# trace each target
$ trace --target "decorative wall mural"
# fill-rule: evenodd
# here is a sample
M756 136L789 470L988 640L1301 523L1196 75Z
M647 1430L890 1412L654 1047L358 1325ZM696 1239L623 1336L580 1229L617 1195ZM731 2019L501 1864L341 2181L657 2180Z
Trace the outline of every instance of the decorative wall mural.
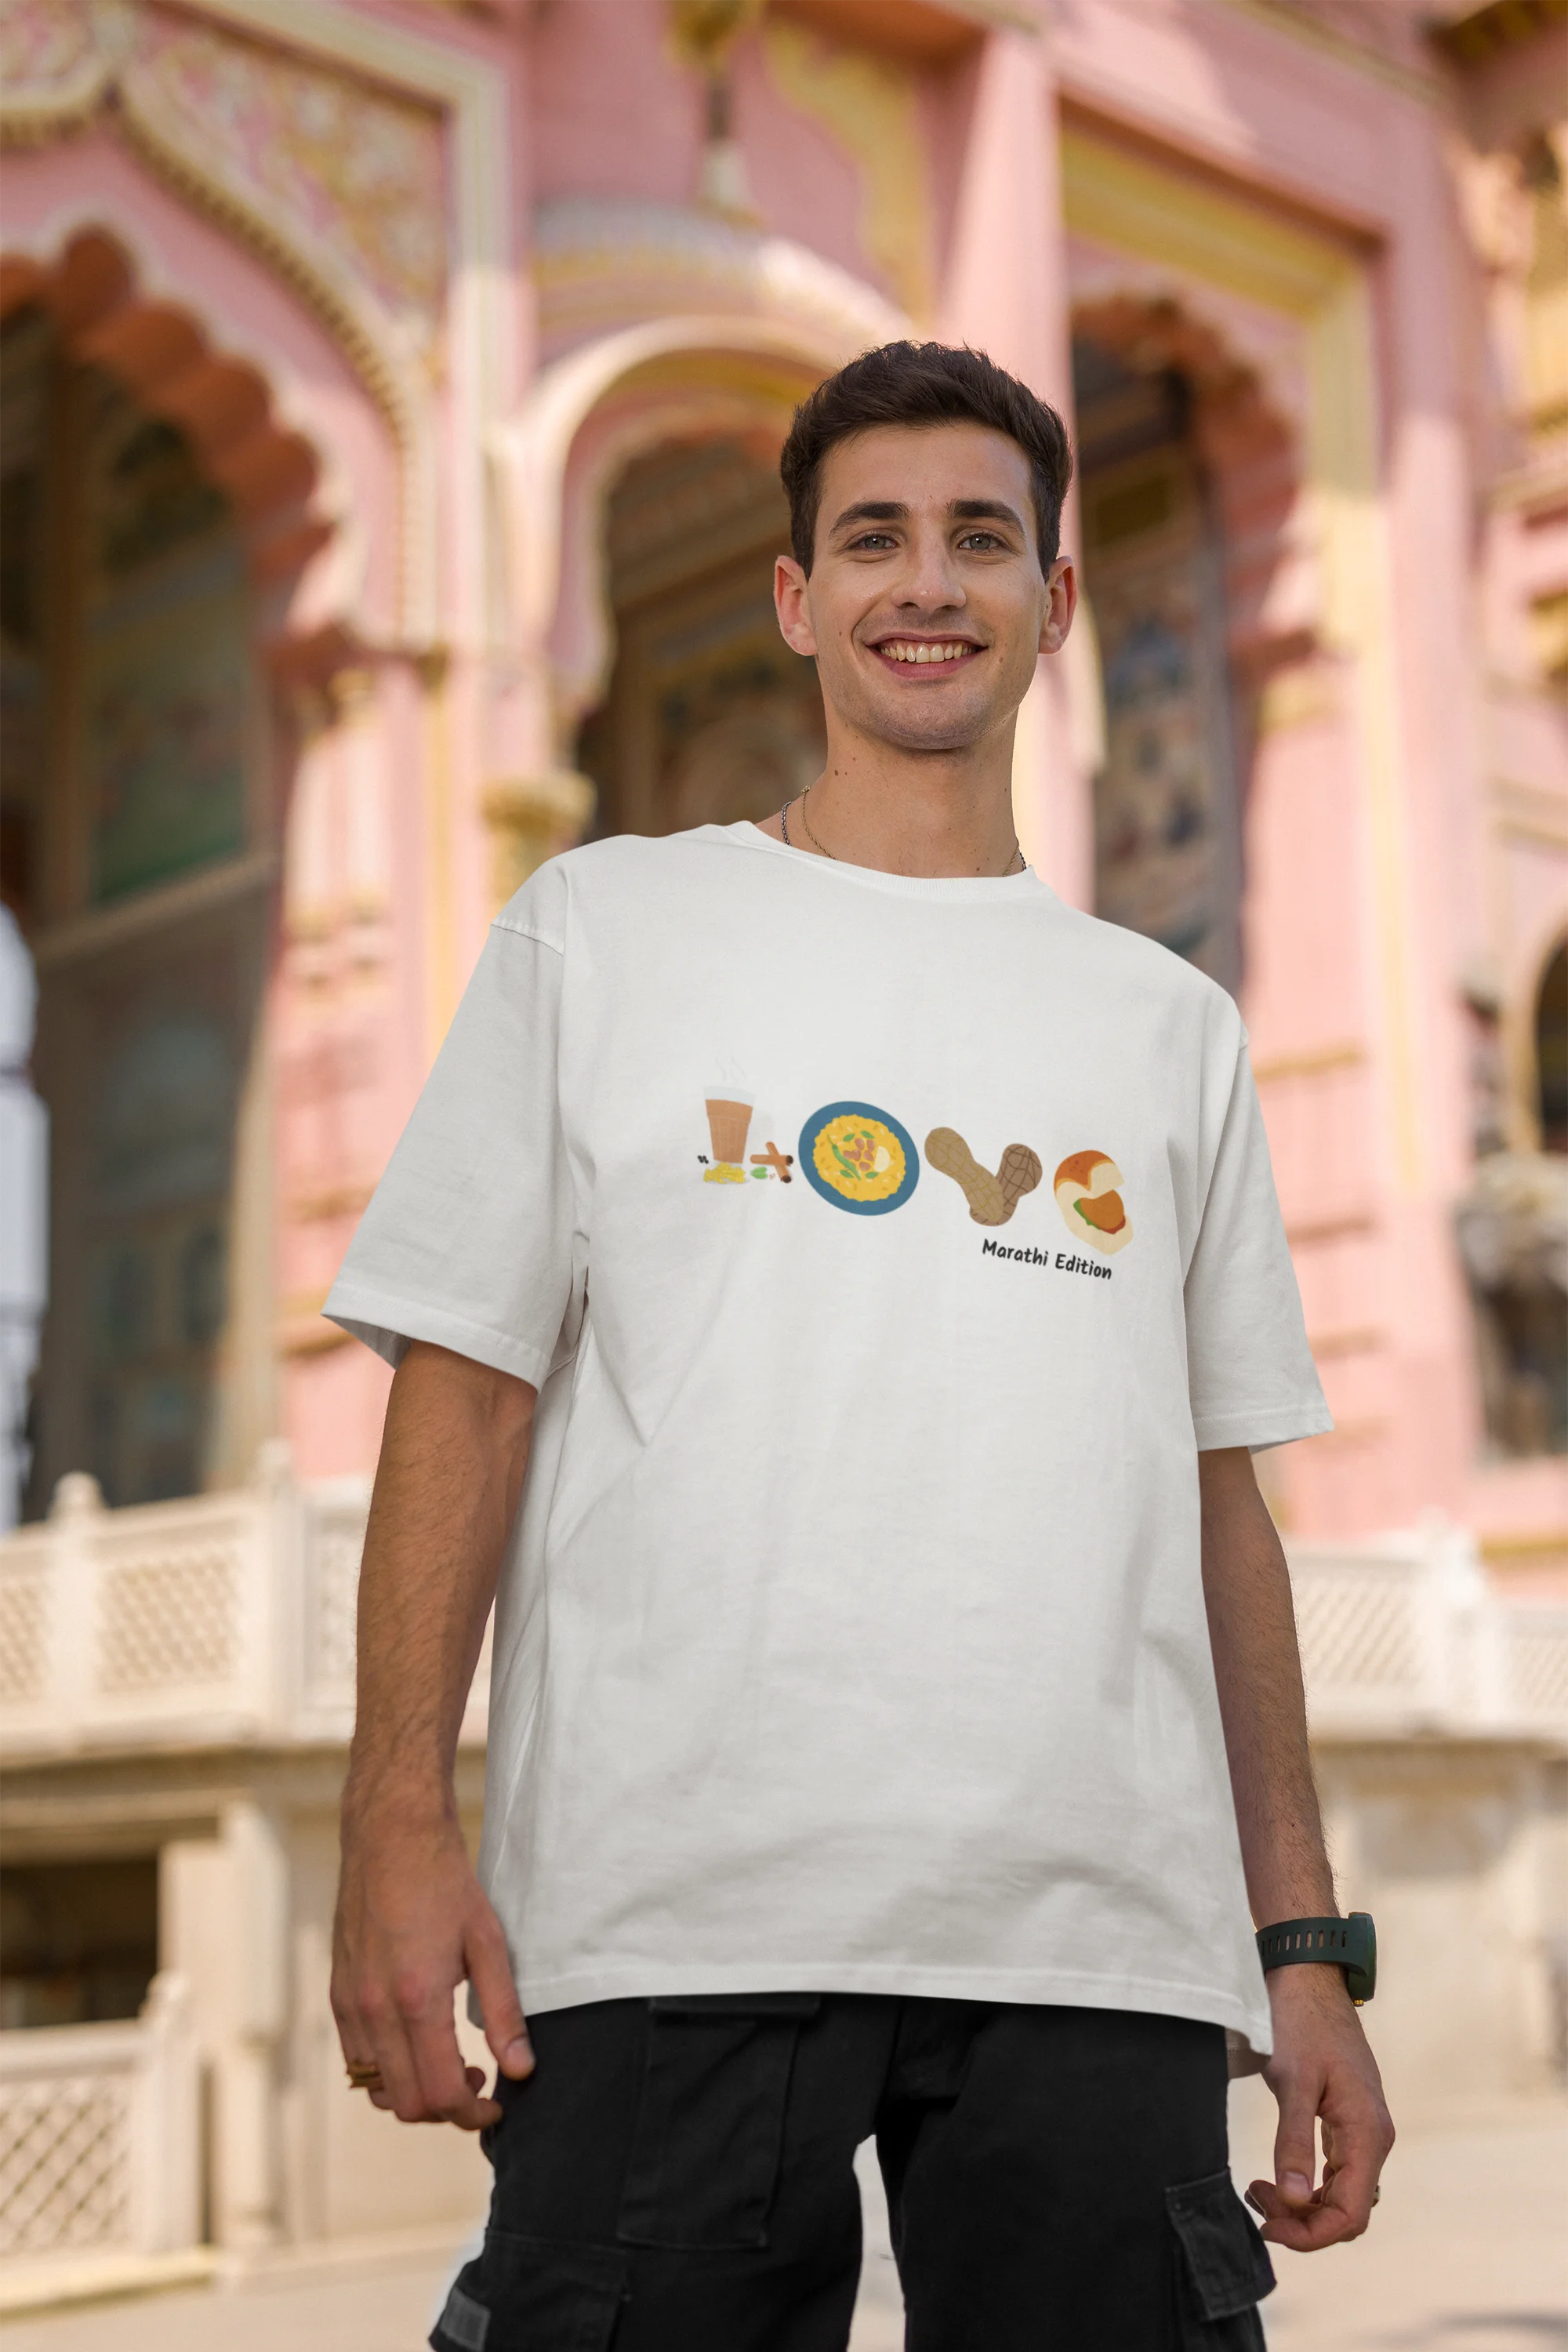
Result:
M1238 984L1239 877L1236 779L1230 720L1223 557L1191 436L1191 387L1175 370L1141 376L1094 344L1079 342L1073 351L1079 402L1086 583L1100 647L1105 716L1105 758L1096 786L1096 912L1154 939L1233 988Z
M107 75L107 61L100 54L88 0L7 0L0 12L0 81L5 89L8 111L31 105L46 108L94 103Z
M86 117L114 95L131 133L153 148L163 166L290 262L331 310L347 294L359 320L379 312L395 347L430 355L440 321L447 268L445 118L443 110L238 32L116 0L4 0L0 7L0 111L13 131L28 137Z
M99 428L111 436L111 448L95 480L97 549L103 574L115 583L178 550L210 538L228 522L231 509L222 491L199 470L189 438L177 426L162 418L135 412L128 401L110 391L100 378Z
M100 609L89 632L86 651L86 761L91 794L92 894L100 903L244 848L247 724L251 691L247 594L237 550L224 547L152 592L140 584Z
M1195 611L1184 569L1157 562L1096 572L1095 614L1101 635L1107 738L1106 764L1097 801L1097 912L1153 937L1184 957L1197 954L1210 928L1209 880L1212 859L1209 759Z
M200 472L186 436L164 421L147 416L110 381L90 372L83 376L81 404L93 419L81 450L89 566L83 585L84 626L79 663L85 712L82 755L89 805L91 896L100 903L152 885L245 847L247 737L255 692L247 575L228 501Z
M96 1208L102 1213L122 1218L178 1205L205 1195L221 1193L227 1181L237 1083L232 1041L223 1023L204 1013L160 1007L115 1043L101 1072L97 1108Z
M186 966L184 974L218 1010L184 1009L171 992L177 975L151 969L132 988L128 1017L110 1026L91 1075L94 1104L90 1184L78 1233L87 1247L86 1372L95 1470L118 1502L150 1501L199 1488L211 1431L213 1356L227 1317L227 1229L238 1075L233 1023L233 958L218 952Z
M426 340L436 328L446 276L446 191L441 116L433 109L225 30L150 12L142 19L133 74L142 102L154 98L181 124L190 161L202 160L216 180L281 207L294 225L371 289L386 310Z

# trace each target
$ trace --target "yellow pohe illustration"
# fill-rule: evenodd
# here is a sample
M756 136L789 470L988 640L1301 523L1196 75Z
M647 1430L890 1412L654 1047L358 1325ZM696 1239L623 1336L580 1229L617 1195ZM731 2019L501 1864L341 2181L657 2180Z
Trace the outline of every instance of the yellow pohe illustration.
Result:
M836 1117L819 1130L813 1148L813 1163L823 1181L844 1198L862 1202L889 1199L901 1186L907 1167L904 1150L892 1129L882 1121L854 1113Z
M901 1206L911 1194L919 1179L920 1159L911 1137L893 1115L869 1103L843 1100L826 1105L805 1122L799 1142L799 1168L812 1188L832 1205L863 1216L885 1214Z

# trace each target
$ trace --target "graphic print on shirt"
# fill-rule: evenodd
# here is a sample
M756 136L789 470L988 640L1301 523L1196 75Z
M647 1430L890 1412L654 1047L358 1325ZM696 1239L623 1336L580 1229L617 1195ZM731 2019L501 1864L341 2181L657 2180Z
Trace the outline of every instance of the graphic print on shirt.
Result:
M1038 1186L1044 1174L1040 1158L1030 1147L1020 1143L1010 1144L1004 1151L994 1174L978 1163L964 1139L950 1127L934 1128L926 1138L925 1155L930 1163L958 1184L967 1201L972 1220L984 1226L1000 1226L1010 1221L1020 1199Z
M791 1182L795 1155L783 1151L772 1139L766 1139L764 1150L751 1152L747 1165L746 1145L756 1102L750 1089L731 1079L720 1079L706 1087L704 1102L713 1160L699 1153L705 1183L744 1184L749 1179L764 1182L775 1177L785 1184Z
M1115 1163L1102 1151L1088 1150L1070 1155L1059 1164L1053 1181L1055 1196L1065 1223L1077 1240L1088 1243L1109 1256L1121 1251L1133 1239L1132 1229L1119 1188L1124 1180Z
M744 1160L746 1142L754 1106L754 1096L748 1090L726 1081L717 1081L706 1089L705 1103L714 1163L705 1171L704 1182L745 1182Z
M824 1106L805 1122L799 1142L800 1167L814 1191L835 1206L860 1215L884 1214L902 1205L915 1190L921 1161L911 1136L890 1113L863 1102L841 1101Z

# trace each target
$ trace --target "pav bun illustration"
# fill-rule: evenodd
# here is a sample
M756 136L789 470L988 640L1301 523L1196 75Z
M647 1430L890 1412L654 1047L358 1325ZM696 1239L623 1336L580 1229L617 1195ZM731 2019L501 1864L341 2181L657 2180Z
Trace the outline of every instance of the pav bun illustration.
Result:
M1114 1162L1104 1152L1088 1150L1070 1155L1058 1165L1054 1180L1055 1196L1065 1223L1076 1240L1086 1243L1108 1255L1118 1254L1132 1239L1132 1228L1119 1190L1123 1179Z

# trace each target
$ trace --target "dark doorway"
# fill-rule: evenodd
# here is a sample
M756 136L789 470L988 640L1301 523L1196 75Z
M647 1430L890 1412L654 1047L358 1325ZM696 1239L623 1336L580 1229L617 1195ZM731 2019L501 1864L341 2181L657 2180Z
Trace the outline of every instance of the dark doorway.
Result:
M1105 705L1106 759L1095 789L1095 911L1155 939L1236 992L1241 980L1239 796L1226 646L1223 552L1214 505L1192 431L1192 389L1175 368L1139 373L1106 347L1079 338L1073 350L1087 596L1099 646Z
M779 635L772 593L774 556L789 548L788 509L775 471L735 441L711 440L658 447L627 467L608 499L605 557L617 651L605 700L582 729L577 762L599 789L598 833L668 834L695 825L766 816L820 772L826 739L815 664L794 654Z
M251 877L264 713L246 544L231 502L201 471L185 434L140 407L110 374L73 358L46 310L24 307L0 332L0 681L5 751L0 832L5 896L26 935L40 979L35 1080L51 1115L50 1297L35 1395L36 1444L26 1511L39 1516L65 1471L91 1471L110 1504L136 1504L198 1491L214 1480L221 1445L223 1354L228 1327L237 1127L261 992L265 888Z
M1548 1152L1568 1154L1568 940L1559 945L1548 962L1540 985L1535 1006L1534 1036L1538 1118L1542 1148Z
M134 2018L139 2013L158 1965L158 1865L155 1856L16 1864L0 1869L0 2029Z

